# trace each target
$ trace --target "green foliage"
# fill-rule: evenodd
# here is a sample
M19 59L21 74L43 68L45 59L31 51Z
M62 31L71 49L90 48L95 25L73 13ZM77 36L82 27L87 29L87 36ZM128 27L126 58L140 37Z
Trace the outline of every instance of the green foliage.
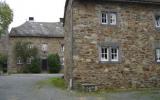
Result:
M3 70L3 65L7 63L7 55L1 54L0 55L0 70Z
M27 59L31 57L36 58L38 54L38 49L35 47L30 48L29 46L32 45L31 42L17 41L15 47L15 52L16 58L20 57L25 64L27 63Z
M25 73L39 73L41 69L40 68L40 62L38 58L38 49L36 47L32 46L31 42L19 41L17 41L15 45L15 50L14 48L15 52L15 57L18 58L20 57L23 62L22 68L21 71ZM31 64L29 64L31 65L27 64L27 59L29 58L33 58Z
M52 54L48 56L48 62L49 72L52 73L58 73L61 69L60 58L58 54Z
M9 5L4 2L0 2L0 37L2 33L3 34L4 34L8 27L11 22L12 22L13 18L13 13L9 6L7 6Z
M31 63L32 64L30 64L24 67L26 68L22 71L25 73L40 73L41 71L40 63L40 59L36 58L34 58Z

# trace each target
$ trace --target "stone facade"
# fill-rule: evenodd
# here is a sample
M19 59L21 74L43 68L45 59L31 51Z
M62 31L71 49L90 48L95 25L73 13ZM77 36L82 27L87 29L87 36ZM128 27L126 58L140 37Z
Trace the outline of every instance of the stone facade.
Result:
M16 58L14 54L15 54L14 51L14 46L15 46L17 41L31 42L33 46L37 47L38 49L39 54L41 59L44 60L42 59L47 59L47 57L49 54L58 53L61 59L63 58L63 53L61 45L65 44L64 43L63 40L64 42L64 38L53 38L37 37L10 37L9 40L9 50L8 55L9 53L8 62L8 72L11 73L15 73L19 72L22 66L19 64L17 64ZM48 47L47 54L44 54L42 50L42 44L44 44L44 43L48 45Z
M59 56L62 63L63 65L64 53L63 49L64 45L64 35L62 26L63 24L59 22L55 23L37 22L25 22L25 23L18 27L12 29L9 35L9 43L8 58L8 72L11 73L16 73L21 71L22 64L17 64L17 60L14 49L16 44L18 41L29 42L35 47L38 48L38 53L41 60L41 66L43 71L43 67L45 67L45 71L48 69L47 58L49 54L54 54L58 53ZM46 45L45 47L46 51L44 52L42 49L42 48L45 44Z
M69 78L73 83L73 87L75 87L79 84L89 83L90 84L95 84L99 88L133 88L160 87L160 65L156 61L155 49L160 47L160 31L155 26L155 15L160 13L160 9L159 5L144 3L146 4L141 3L113 2L107 2L99 0L74 0L72 3L72 0L68 0L68 2L66 5L65 22L64 26L65 32L65 45L67 46L65 50L65 77L68 82ZM99 58L99 47L103 44L109 44L111 43L115 44L119 46L120 60L116 63L102 63ZM101 24L101 11L112 12L116 12L117 16L117 25L114 26L104 25Z

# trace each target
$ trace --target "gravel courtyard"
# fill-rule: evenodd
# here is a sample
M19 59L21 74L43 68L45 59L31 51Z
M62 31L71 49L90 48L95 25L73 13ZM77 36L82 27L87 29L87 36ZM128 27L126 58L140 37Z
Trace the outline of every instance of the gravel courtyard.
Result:
M104 93L100 96L96 95L80 95L74 92L70 92L47 86L41 88L37 88L36 83L42 80L45 80L52 77L60 77L63 75L59 74L55 75L43 74L32 75L28 74L29 75L18 74L20 75L2 76L0 76L0 100L160 100L160 90L153 90L129 92L122 92L108 93Z

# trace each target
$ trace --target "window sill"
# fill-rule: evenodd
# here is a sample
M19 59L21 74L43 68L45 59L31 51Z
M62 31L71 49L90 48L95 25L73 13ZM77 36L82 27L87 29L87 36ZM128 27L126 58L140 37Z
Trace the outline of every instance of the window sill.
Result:
M118 61L99 61L99 64L120 64L122 62Z

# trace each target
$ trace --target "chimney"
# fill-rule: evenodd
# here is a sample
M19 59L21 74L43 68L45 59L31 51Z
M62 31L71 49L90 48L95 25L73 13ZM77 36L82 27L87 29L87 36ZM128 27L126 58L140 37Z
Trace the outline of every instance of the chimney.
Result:
M29 21L33 22L34 21L34 17L29 17Z
M64 23L64 18L60 18L60 22L63 23Z

